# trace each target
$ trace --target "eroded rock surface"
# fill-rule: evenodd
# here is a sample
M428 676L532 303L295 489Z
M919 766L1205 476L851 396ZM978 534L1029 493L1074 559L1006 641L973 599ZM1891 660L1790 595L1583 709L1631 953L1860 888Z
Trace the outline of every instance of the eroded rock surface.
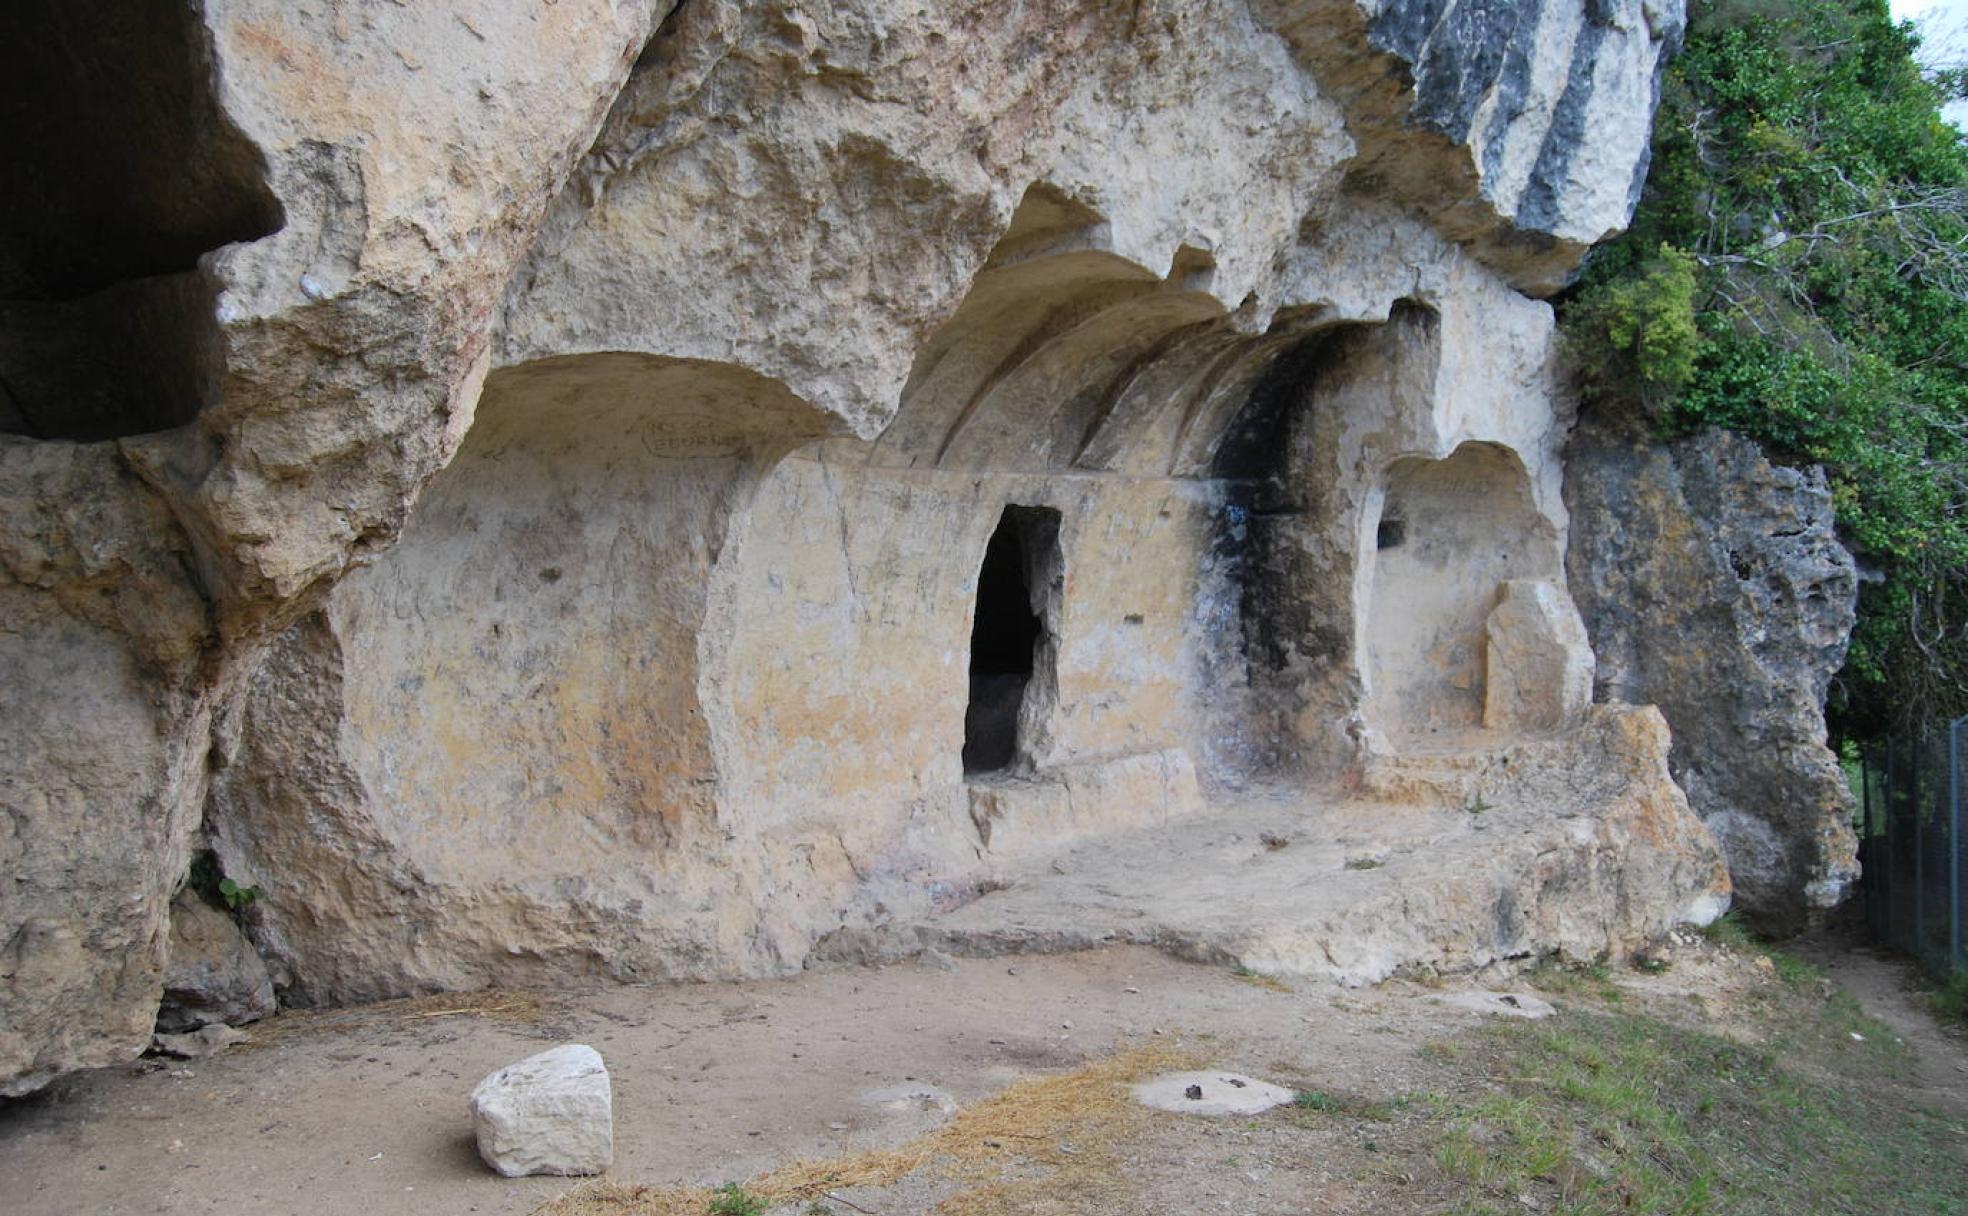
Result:
M1573 515L1570 575L1598 657L1598 699L1659 705L1673 732L1672 771L1727 853L1739 907L1762 927L1793 933L1840 900L1856 877L1851 791L1826 741L1822 707L1828 682L1843 663L1859 584L1852 557L1836 540L1832 499L1821 470L1774 467L1749 440L1714 429L1667 444L1654 439L1636 422L1593 418L1579 427L1568 452L1567 500Z
M1593 706L1575 730L1497 746L1375 759L1363 774L1361 796L1322 802L1309 814L1302 798L1257 798L1233 804L1233 812L1082 843L1048 858L1007 865L988 894L950 912L871 926L847 925L817 944L816 956L835 961L884 961L933 952L962 955L1061 952L1124 943L1153 945L1194 961L1237 965L1263 975L1313 977L1351 985L1372 984L1402 973L1457 974L1554 954L1579 961L1628 956L1679 924L1711 922L1729 906L1729 876L1718 846L1669 775L1667 726L1653 707Z
M32 371L33 398L0 406L0 651L5 851L15 878L0 894L0 1093L26 1092L67 1069L112 1063L141 1051L161 993L169 899L182 883L205 802L214 708L236 694L264 644L356 561L387 544L424 480L447 458L472 415L496 301L552 196L595 131L658 15L639 3L506 4L473 16L379 3L306 10L272 0L223 0L164 9L133 23L121 4L30 1L0 16L8 125L33 136L23 189L11 192L0 260L0 358ZM105 307L70 302L89 293L121 293ZM51 309L77 318L50 327Z
M216 1023L236 1026L255 1021L274 1012L276 1004L273 982L264 963L229 914L212 907L187 887L171 904L171 935L162 1002L156 1019L159 1032L181 1033Z
M174 10L130 88L122 41L64 38L61 65L0 77L10 106L42 106L57 67L88 103L51 130L117 131L115 140L42 139L25 223L0 226L0 355L30 396L0 403L2 849L18 879L0 895L0 1090L133 1054L146 1041L161 987L168 911L202 818L230 875L264 890L253 931L295 999L344 1000L521 978L757 974L796 968L820 935L959 905L1014 851L1195 814L1214 790L1347 779L1404 751L1507 747L1518 720L1483 684L1487 624L1506 580L1558 581L1566 532L1549 309L1539 301L1631 207L1659 62L1678 34L1679 6L1623 0L1487 7L1468 0L969 5L504 0L462 13L431 5L215 0ZM962 766L982 552L1010 506L1058 515L1057 568L1025 587L1041 627L1017 702L1010 795L977 795ZM33 56L48 22L110 5L13 5L0 45ZM1435 519L1475 546L1443 579L1407 578ZM1376 532L1389 504L1413 503L1407 556L1380 563ZM1424 631L1394 627L1413 590L1429 596ZM1645 888L1674 907L1709 879ZM67 207L64 179L114 206Z

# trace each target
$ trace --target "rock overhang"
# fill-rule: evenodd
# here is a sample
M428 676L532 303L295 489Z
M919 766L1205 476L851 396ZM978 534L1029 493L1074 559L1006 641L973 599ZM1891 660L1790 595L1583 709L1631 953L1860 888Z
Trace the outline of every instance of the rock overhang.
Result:
M778 832L794 804L760 792L738 744L797 736L785 784L818 784L830 826L867 790L817 762L845 720L882 732L863 697L788 688L764 639L798 638L817 663L854 630L828 597L886 612L860 573L896 556L852 528L852 512L991 473L940 511L989 521L1009 501L1062 511L1073 579L1103 568L1114 622L1069 621L1059 668L1065 716L1049 736L1061 788L1093 800L1180 789L1261 758L1343 757L1362 677L1344 642L1360 606L1323 599L1361 563L1363 505L1392 459L1485 440L1517 451L1543 516L1560 529L1546 309L1524 297L1555 288L1591 241L1623 223L1644 158L1650 86L1679 17L1672 4L1232 3L1117 12L1066 2L995 11L722 3L518 5L470 16L384 3L302 11L268 0L212 0L203 8L216 106L262 157L281 228L206 253L220 361L210 401L176 429L72 447L8 440L9 550L13 714L26 724L9 799L31 867L0 917L20 977L0 999L13 1028L0 1073L33 1079L133 1050L159 984L165 911L205 812L238 865L256 840L309 880L358 876L387 908L444 886L420 860L382 861L372 829L348 818L360 865L236 810L283 780L309 804L362 805L367 777L338 716L346 680L376 679L340 647L336 587L355 570L387 566L431 479L470 455L476 408L576 362L597 381L744 385L746 428L719 405L688 426L727 459L684 564L701 569L674 640L702 722L684 732L716 783L702 823ZM535 957L579 956L624 974L787 965L847 886L919 900L970 824L947 748L901 798L901 833L862 825L707 869L666 913L649 886L495 884ZM1425 376L1362 338L1337 386L1371 408L1327 401L1334 428L1269 432L1298 452L1266 473L1282 496L1231 502L1208 470L1275 358L1321 327L1399 320L1406 300L1442 318L1441 356ZM318 991L350 997L475 979L438 933L409 952L409 971L363 975L361 956L319 959ZM1196 694L1234 664L1252 621L1305 638L1230 708ZM154 840L147 865L106 868L77 814ZM1051 302L1074 339L1018 358L1020 311ZM100 714L64 694L78 655L107 657ZM643 449L659 473L710 453L673 428ZM798 925L763 935L750 908L790 890ZM1285 474L1317 483L1326 517L1301 527ZM600 786L642 797L668 779L628 764ZM924 664L943 665L948 611L913 639ZM840 472L876 438L908 468ZM961 558L929 583L959 606L973 589ZM1140 697L1112 697L1102 672L1153 674ZM773 576L811 592L788 618L775 617ZM994 277L1016 283L995 322L975 310ZM930 733L961 731L944 696L920 707ZM46 510L47 486L88 483L75 511ZM120 764L109 784L76 768L91 745ZM1230 741L1177 759L1163 746L1180 733ZM942 342L959 351L939 389L925 356ZM583 936L653 943L607 959ZM633 841L668 832L615 805ZM937 542L960 554L984 541L956 524ZM1044 444L1014 447L1025 424L1044 424ZM495 935L502 912L456 923ZM62 943L107 942L93 964ZM545 928L574 906L572 937ZM269 722L288 747L259 748Z

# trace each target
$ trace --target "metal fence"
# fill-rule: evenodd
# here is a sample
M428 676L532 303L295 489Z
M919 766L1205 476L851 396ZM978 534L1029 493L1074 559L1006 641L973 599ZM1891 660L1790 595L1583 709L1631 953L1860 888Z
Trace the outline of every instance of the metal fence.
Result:
M1860 858L1867 919L1874 939L1911 955L1936 975L1968 967L1968 953L1964 953L1964 863L1963 812L1968 793L1968 775L1963 764L1968 748L1968 718L1962 718L1937 733L1915 740L1897 740L1865 750L1861 765Z

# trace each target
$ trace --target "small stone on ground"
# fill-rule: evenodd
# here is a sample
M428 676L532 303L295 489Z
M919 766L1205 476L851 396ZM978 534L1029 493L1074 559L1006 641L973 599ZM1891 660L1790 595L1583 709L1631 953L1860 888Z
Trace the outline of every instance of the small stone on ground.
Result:
M867 1104L895 1111L935 1111L946 1115L955 1113L959 1106L947 1091L935 1086L919 1083L912 1083L875 1089L863 1094L861 1099Z
M1502 993L1487 991L1463 991L1439 998L1441 1002L1450 1006L1490 1015L1538 1020L1548 1017L1556 1012L1555 1007L1539 997L1525 993Z

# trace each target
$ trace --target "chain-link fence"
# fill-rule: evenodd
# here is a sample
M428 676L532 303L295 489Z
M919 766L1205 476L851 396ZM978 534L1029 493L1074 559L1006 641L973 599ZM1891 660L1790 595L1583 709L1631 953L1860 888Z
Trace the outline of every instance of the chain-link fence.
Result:
M1912 956L1937 975L1968 966L1968 953L1964 953L1964 854L1963 811L1968 795L1968 772L1964 772L1964 751L1968 751L1968 717L1936 733L1914 740L1897 740L1865 750L1862 762L1860 848L1867 916L1873 937Z

